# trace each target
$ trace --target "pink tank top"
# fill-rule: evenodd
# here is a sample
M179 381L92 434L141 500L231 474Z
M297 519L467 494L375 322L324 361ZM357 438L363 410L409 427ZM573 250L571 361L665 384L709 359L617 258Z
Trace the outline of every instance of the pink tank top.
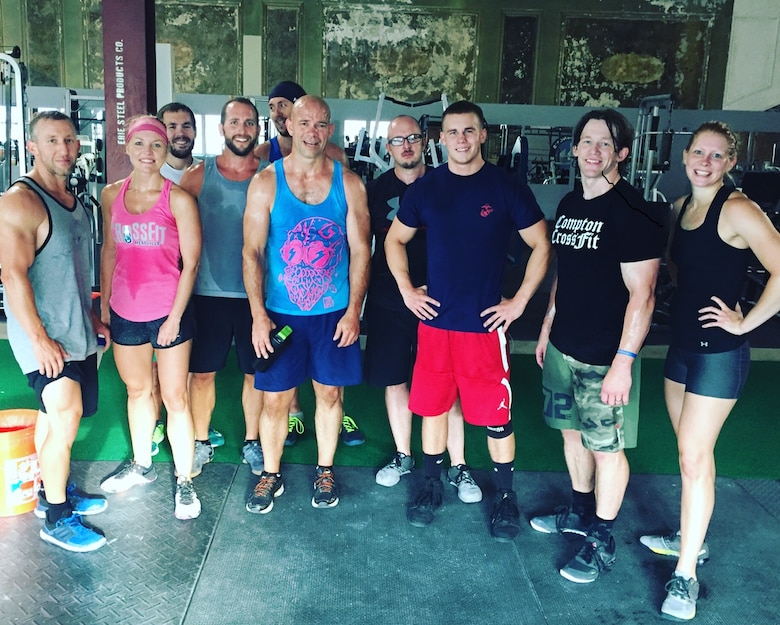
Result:
M125 207L125 195L131 179L129 176L122 185L111 209L111 229L116 245L116 264L113 276L110 303L111 308L123 318L137 322L151 321L167 316L172 308L181 271L181 258L177 225L170 208L170 192L172 183L167 179L157 200L151 209L142 214L130 214Z

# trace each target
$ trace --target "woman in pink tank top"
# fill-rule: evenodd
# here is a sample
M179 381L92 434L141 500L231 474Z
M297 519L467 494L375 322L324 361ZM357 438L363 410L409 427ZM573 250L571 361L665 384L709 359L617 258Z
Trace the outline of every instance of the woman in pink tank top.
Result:
M188 392L189 359L194 328L192 317L187 308L197 271L201 248L201 229L196 202L186 191L162 177L160 170L166 159L168 142L165 126L152 116L140 116L131 121L126 134L126 152L133 167L131 175L105 187L101 197L104 220L104 240L101 259L101 318L110 327L116 365L128 393L128 417L134 456L100 484L104 491L114 493L155 481L157 476L151 459L152 437L158 413L154 398L155 378L152 359L156 357L161 397L167 411L168 431L177 478L174 515L180 519L196 518L202 509L191 482L194 447L194 432Z

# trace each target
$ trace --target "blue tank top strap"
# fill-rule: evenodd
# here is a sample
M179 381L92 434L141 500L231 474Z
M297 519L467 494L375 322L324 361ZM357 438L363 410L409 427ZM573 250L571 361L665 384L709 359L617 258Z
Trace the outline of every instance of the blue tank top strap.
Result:
M279 144L278 137L274 137L269 140L270 145L269 158L269 162L273 163L283 158L283 155L280 148Z

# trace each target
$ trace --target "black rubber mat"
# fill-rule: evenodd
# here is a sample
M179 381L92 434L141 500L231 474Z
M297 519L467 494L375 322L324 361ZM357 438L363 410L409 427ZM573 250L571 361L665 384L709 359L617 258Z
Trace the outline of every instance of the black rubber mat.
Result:
M180 624L186 625L263 623L285 625L426 623L431 625L514 624L628 625L660 622L659 609L675 561L654 556L637 541L640 534L675 528L679 511L680 477L633 475L616 529L617 563L594 584L578 585L564 580L557 571L576 551L578 542L532 531L526 519L568 502L569 485L561 473L516 473L515 480L523 517L522 532L512 544L495 543L487 529L491 497L488 474L475 475L486 494L482 503L467 505L458 501L453 487L445 485L445 501L431 527L415 529L404 518L411 485L420 471L390 489L375 485L372 469L336 467L342 499L334 509L314 509L311 504L312 466L285 465L286 490L268 515L249 515L243 505L255 479L245 465L209 464L195 483L205 511L196 521L180 522L172 517L173 481L171 464L158 464L160 479L154 484L109 497L110 509L90 519L105 532L110 544L93 554L70 554L38 539L39 521L31 513L0 520L0 623L45 625ZM776 624L779 608L771 558L780 550L780 482L769 480L718 479L715 513L708 538L712 557L698 572L702 587L695 624ZM94 491L101 478L116 466L106 463L74 463L74 477Z

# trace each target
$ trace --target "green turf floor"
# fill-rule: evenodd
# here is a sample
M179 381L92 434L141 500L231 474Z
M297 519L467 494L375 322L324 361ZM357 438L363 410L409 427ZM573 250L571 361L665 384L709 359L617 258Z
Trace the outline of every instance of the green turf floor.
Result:
M730 477L754 477L780 479L780 463L777 459L780 437L776 421L780 411L780 396L775 385L780 381L780 362L753 362L744 393L725 426L716 449L718 474ZM547 428L542 421L541 374L531 355L513 355L512 360L513 416L517 442L516 469L532 471L564 471L560 434ZM98 414L83 421L73 451L73 458L80 460L121 460L129 456L130 448L126 414L126 395L109 350L100 364L100 401ZM665 410L662 392L662 359L642 359L641 411L638 448L627 451L633 473L678 473L675 439ZM392 454L394 447L385 412L382 389L361 385L345 389L345 408L366 434L366 443L358 447L339 446L335 460L337 465L380 467ZM214 462L237 462L244 431L240 401L241 377L231 358L228 367L217 376L217 406L211 424L225 435L227 443L216 451ZM36 407L34 396L14 361L7 341L0 341L0 409ZM316 463L316 447L313 432L313 391L307 383L301 390L300 398L305 414L306 432L298 444L285 450L284 462L311 464ZM484 430L466 425L466 452L468 463L477 468L489 467ZM420 418L414 418L413 453L420 459ZM157 460L171 460L167 443L163 443Z

